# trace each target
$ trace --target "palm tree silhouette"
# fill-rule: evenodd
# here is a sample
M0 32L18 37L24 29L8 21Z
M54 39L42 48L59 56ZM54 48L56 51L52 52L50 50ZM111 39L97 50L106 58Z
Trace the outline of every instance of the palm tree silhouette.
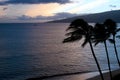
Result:
M110 65L110 61L107 47L106 41L110 36L109 32L108 34L107 31L107 30L103 24L96 23L94 29L94 36L93 41L95 44L96 45L101 42L104 43L106 53L108 65L109 70L110 74L110 76L111 80L112 80L112 74Z
M71 23L67 30L68 31L69 30L73 30L65 35L69 36L63 40L63 43L70 42L72 42L80 40L84 37L85 39L82 45L83 48L87 43L89 43L92 53L93 56L97 65L99 71L101 76L101 79L104 80L102 72L98 62L95 54L94 51L91 40L93 33L93 26L89 25L88 24L87 22L82 19L77 19L72 22Z
M116 38L115 37L118 31L120 31L120 29L117 29L117 27L116 22L110 19L107 19L104 23L104 24L106 27L109 34L112 34L113 38L114 39L109 39L110 42L114 44L114 48L117 60L119 66L120 68L120 63L117 50L116 45Z

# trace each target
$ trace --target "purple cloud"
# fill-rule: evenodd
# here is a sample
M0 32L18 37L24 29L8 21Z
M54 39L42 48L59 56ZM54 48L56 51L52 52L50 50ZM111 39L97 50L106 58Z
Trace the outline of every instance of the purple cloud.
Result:
M58 3L62 4L69 3L71 1L69 0L9 0L5 1L1 1L0 4L0 5L13 4L34 4L47 3Z
M78 16L77 14L67 13L58 13L53 16L47 16L49 17L43 16L37 16L33 18L25 15L23 15L17 18L20 20L54 20L67 18L71 17Z

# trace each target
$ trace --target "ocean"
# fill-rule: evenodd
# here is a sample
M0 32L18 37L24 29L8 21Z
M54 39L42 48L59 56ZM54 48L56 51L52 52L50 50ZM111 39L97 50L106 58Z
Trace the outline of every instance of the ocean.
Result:
M56 75L63 74L80 72L81 73L92 71L97 71L97 67L96 65L90 49L89 44L87 44L84 48L80 46L82 45L83 40L77 42L71 43L67 43L63 44L62 42L65 37L66 29L69 25L69 23L13 23L15 24L11 23L6 24L1 22L0 27L0 80L24 80L28 78L46 76ZM94 49L102 70L106 70L108 69L106 56L104 46L103 44L98 44ZM113 45L108 42L108 47L112 69L119 69L116 59L114 51ZM120 39L117 39L117 47L119 53L120 51L120 42L119 44Z

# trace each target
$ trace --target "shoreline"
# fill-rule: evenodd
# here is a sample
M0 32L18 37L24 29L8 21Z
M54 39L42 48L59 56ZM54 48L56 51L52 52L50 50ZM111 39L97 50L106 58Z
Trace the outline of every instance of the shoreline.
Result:
M82 72L70 73L60 74L48 76L44 76L32 78L25 79L28 80L62 80L60 79L65 80L87 80L88 79L96 76L100 74L99 73L98 71L85 71L87 72ZM106 71L103 71L103 73L108 72L108 70L104 70Z
M71 76L84 74L91 73L93 71L87 71L83 72L80 72L70 73L58 74L46 76L43 76L31 78L25 79L28 80L38 80L41 79L39 80L44 79L50 79L58 77L62 77Z
M113 80L119 80L120 80L120 69L116 69L118 70L113 70L112 73ZM89 80L101 80L101 79L100 75L99 75L86 79ZM105 80L110 80L110 77L109 72L107 72L103 74ZM117 76L117 79L116 78Z
M101 80L100 77L99 72L97 71L93 72L83 72L85 73L79 72L74 73L62 74L50 76L45 76L33 78L25 79L28 80ZM109 75L109 74L108 70L104 70L106 71L102 71L104 76L105 80L110 80ZM118 75L116 74L120 74L120 69L116 69L118 70L113 70L112 72L113 76Z

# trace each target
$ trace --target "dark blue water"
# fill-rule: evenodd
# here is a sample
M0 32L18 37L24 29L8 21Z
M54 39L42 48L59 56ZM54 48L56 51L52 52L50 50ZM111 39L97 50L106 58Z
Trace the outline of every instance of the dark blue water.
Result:
M74 43L64 44L62 44L62 40L65 38L64 34L66 33L65 30L68 27L69 23L48 23L44 24L0 24L0 80L22 80L33 77L43 76L66 73L82 72L91 71L96 71L97 69L96 65L90 51L89 45L88 45L84 48L80 47L82 41ZM100 64L103 70L108 69L107 67L107 63L105 54L104 50L104 46L103 44L99 44L98 46L94 48ZM118 67L116 59L114 55L114 50L112 45L110 44L108 44L109 52L111 60L112 67L113 69L117 69ZM117 43L118 52L120 52L120 48L119 39Z

